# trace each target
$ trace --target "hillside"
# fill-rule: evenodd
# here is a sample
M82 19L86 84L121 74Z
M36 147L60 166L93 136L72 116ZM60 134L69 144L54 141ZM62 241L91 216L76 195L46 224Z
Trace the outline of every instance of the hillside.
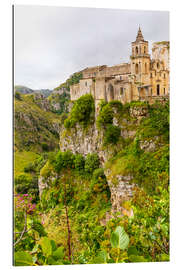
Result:
M53 91L48 89L44 89L34 90L29 88L25 86L20 85L16 85L14 88L15 92L19 92L21 94L41 94L45 97L48 97L52 92Z
M22 265L18 259L21 253L28 265L61 264L115 263L120 262L153 262L169 260L169 106L168 102L161 103L157 102L151 105L144 102L133 102L122 105L119 101L105 102L101 103L98 116L96 118L94 101L91 95L85 95L75 102L72 109L65 118L62 114L59 132L59 143L60 151L46 154L41 146L37 157L29 156L29 164L24 166L24 172L31 174L24 177L20 176L16 178L15 189L18 193L17 204L25 192L28 196L33 198L34 206L30 208L28 216L30 223L31 234L24 234L24 239L15 246L15 257L16 265ZM22 126L28 129L28 140L35 133L40 136L34 144L39 146L38 141L42 136L42 144L47 137L43 135L49 132L48 125L57 120L53 113L42 111L34 102L30 96L24 96L22 100L16 100L18 129L24 141ZM16 216L16 230L22 231L23 216L19 224L20 216L23 212L23 208L19 206ZM41 123L35 130L37 118L36 109ZM24 106L25 117L19 117ZM39 236L40 240L36 241L35 234ZM37 187L37 178L33 180L34 173L38 179ZM33 249L35 258L31 256ZM51 144L55 137L51 137ZM29 117L33 111L33 117ZM14 240L18 241L17 235ZM44 127L45 122L49 124Z
M48 150L52 150L58 146L59 130L59 117L51 112L43 110L41 107L36 104L36 101L33 95L21 95L20 98L15 97L15 103L14 108L15 112L14 116L15 138L15 149L20 150L36 150L41 152L43 149L43 145L47 145Z

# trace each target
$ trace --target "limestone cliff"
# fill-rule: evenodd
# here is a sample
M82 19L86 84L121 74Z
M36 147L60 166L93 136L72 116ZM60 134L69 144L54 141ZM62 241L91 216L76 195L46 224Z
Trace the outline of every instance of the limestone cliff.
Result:
M101 164L104 169L105 174L107 178L108 184L110 188L111 194L112 211L117 211L121 210L122 202L132 197L133 193L134 183L131 183L132 176L128 174L125 175L115 174L114 173L112 177L111 169L106 168L106 163L114 156L123 148L123 141L128 140L133 141L136 137L136 131L140 121L142 117L147 115L147 107L131 108L130 111L130 115L123 114L123 115L120 114L114 106L113 111L114 113L113 124L121 129L121 139L118 144L114 145L104 145L103 141L104 135L104 131L97 128L96 121L85 129L78 123L74 128L68 129L61 125L60 132L60 150L63 152L69 150L74 154L80 153L84 156L87 156L87 154L96 152L98 154ZM150 145L146 142L146 148Z

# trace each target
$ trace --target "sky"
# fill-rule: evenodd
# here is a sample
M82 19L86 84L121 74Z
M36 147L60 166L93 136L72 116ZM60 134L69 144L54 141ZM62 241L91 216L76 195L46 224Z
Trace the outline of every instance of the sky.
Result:
M135 41L139 25L140 26L145 40L149 41L150 50L153 42L169 40L169 13L164 11L146 11L128 10L112 9L56 7L42 6L27 6L16 5L14 11L14 65L15 85L23 85L33 89L53 89L66 80L70 75L87 67L106 64L110 66L126 62L129 62L129 57L131 53L131 42Z

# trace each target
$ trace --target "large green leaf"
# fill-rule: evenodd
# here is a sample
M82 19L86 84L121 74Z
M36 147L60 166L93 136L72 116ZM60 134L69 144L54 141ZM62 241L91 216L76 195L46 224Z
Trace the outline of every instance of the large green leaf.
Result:
M20 252L15 252L14 257L15 262L15 266L32 266L33 264L33 260L32 256L28 253L23 251L18 251Z
M59 259L63 259L64 255L64 248L63 247L59 247L58 249L54 251L52 255L54 259L59 260Z
M129 258L130 262L147 262L147 258L146 260L143 256L134 255L130 255Z
M50 240L52 248L52 251L55 251L57 248L56 244L54 240Z
M118 226L115 231L111 234L111 239L110 239L112 247L115 248L119 248L123 250L127 248L129 243L129 237L127 233L125 231L123 227L119 226Z
M43 254L47 257L51 255L52 253L52 247L51 240L46 237L43 237L40 242L40 244L42 248Z
M107 263L108 257L109 257L107 252L105 251L99 251L97 255L97 257L95 257L94 262L95 263L102 264L103 263Z

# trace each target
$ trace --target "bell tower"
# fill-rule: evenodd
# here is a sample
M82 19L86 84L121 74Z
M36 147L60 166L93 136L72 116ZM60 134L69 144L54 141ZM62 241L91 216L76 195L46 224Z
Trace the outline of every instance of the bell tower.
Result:
M132 43L132 53L130 57L131 59L131 74L133 74L137 76L144 74L148 74L150 69L150 56L148 53L148 41L145 41L141 30L139 25L139 27L138 32L136 38L137 39L133 42Z

